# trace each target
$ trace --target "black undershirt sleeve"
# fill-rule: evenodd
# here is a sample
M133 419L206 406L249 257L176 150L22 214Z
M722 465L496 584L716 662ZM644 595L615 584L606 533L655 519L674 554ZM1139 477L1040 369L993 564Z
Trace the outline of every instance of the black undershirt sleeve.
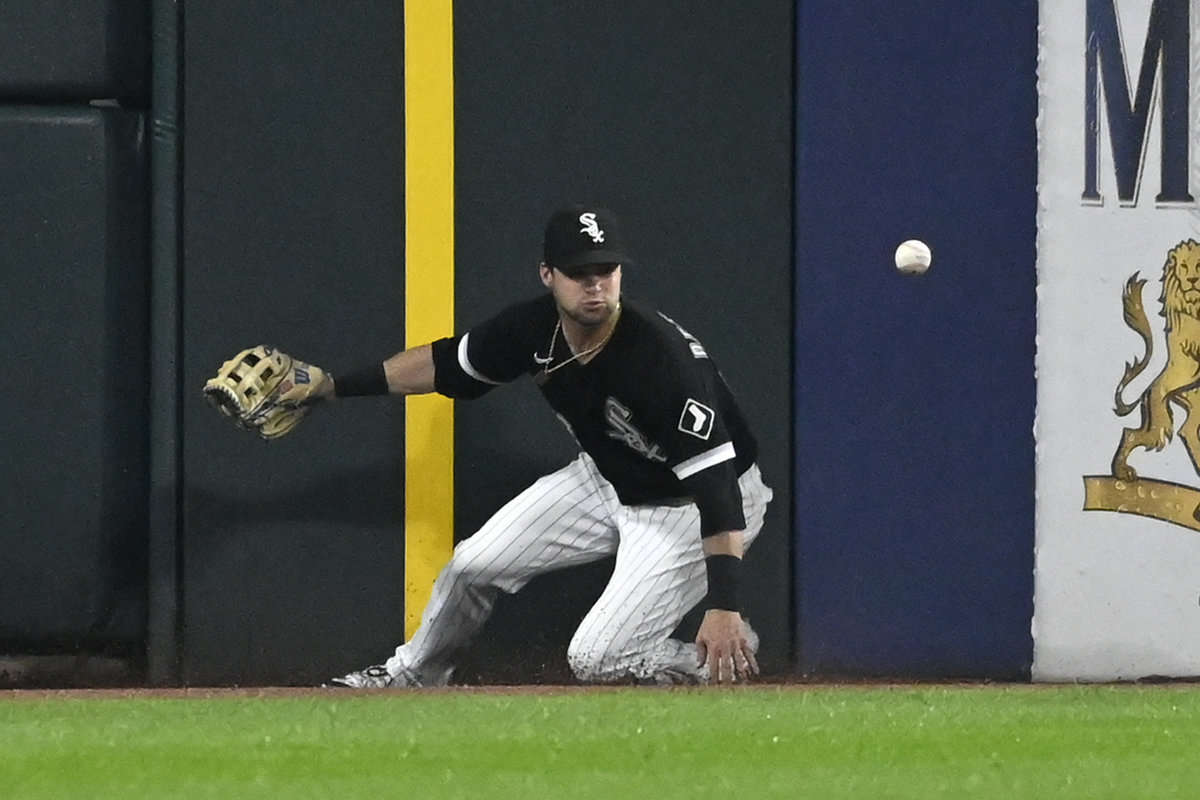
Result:
M730 460L710 467L687 478L682 481L698 507L701 515L701 537L704 538L729 531L742 531L745 527L742 498L734 461Z
M511 382L529 370L539 333L548 337L553 328L554 310L553 302L548 295L507 307L491 318L456 337L440 339L432 343L436 391L446 396L459 399L472 399L484 395L497 385Z
M492 384L484 383L473 378L459 366L457 356L458 338L444 338L431 343L435 370L435 388L438 393L454 399L476 399L496 387Z

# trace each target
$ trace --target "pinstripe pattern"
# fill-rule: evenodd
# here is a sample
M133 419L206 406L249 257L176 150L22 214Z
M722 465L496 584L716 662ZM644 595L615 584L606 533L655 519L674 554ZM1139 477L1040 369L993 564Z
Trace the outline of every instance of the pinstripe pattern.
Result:
M583 681L610 682L631 676L643 680L679 676L705 680L696 663L695 645L668 638L688 611L707 593L706 570L699 532L700 516L695 504L679 507L622 507L617 516L621 542L613 574L604 592L580 625L567 651L573 671ZM739 480L747 526L744 535L747 548L759 534L772 491L762 483L759 470L754 465Z
M588 563L612 554L617 548L617 531L611 511L618 506L614 490L605 482L601 484L589 457L582 455L565 467L540 479L501 508L474 535L460 543L436 581L418 629L410 641L400 646L385 665L392 674L407 672L417 676L423 685L445 684L453 667L447 658L471 640L489 616L499 590L515 593L534 577L550 570Z
M629 677L655 678L664 674L698 676L694 645L668 639L682 618L706 593L705 566L699 533L700 515L696 505L622 507L612 486L599 475L590 457L583 453L566 467L542 478L501 508L476 534L460 543L435 583L419 627L412 639L399 647L385 665L392 675L410 675L424 685L446 684L454 667L448 659L475 636L490 614L499 591L517 592L531 579L547 571L587 563L616 553L615 571L600 598L585 617L567 651L572 668L581 680L603 682ZM740 478L746 521L745 540L747 547L759 533L771 491L762 482L756 466Z

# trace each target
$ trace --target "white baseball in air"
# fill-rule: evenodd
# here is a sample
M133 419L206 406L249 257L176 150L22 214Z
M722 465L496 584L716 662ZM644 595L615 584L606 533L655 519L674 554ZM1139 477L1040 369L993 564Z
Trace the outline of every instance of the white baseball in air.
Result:
M925 273L930 267L932 256L929 246L919 240L911 239L903 242L898 246L895 252L895 264L898 271L903 274L910 275L919 275Z

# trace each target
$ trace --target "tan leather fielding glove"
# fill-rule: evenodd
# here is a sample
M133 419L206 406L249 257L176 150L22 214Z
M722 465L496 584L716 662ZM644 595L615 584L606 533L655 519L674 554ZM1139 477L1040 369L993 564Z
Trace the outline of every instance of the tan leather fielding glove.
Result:
M239 426L256 432L261 438L269 440L281 437L295 428L321 397L320 389L330 378L321 368L299 361L284 353L269 346L260 345L242 351L222 365L217 374L206 382L203 391L208 402Z

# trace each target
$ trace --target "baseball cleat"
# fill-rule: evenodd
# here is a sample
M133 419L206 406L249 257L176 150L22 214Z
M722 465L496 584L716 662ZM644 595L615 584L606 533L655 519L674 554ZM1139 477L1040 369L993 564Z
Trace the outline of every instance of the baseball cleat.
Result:
M419 687L423 685L416 675L404 670L397 674L391 674L383 664L368 666L362 670L353 672L341 677L331 679L328 683L322 685L322 688L380 689L385 688Z
M355 671L343 676L331 679L324 687L331 688L372 689L387 688L393 685L392 677L383 664L370 666L360 671Z

